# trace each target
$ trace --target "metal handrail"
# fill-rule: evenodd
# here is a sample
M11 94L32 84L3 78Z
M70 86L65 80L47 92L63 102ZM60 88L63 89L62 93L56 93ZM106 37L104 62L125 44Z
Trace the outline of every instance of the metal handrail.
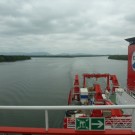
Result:
M0 110L63 110L78 109L87 109L85 110L90 109L135 109L135 105L99 105L101 106L95 105L91 105L93 106L0 106Z

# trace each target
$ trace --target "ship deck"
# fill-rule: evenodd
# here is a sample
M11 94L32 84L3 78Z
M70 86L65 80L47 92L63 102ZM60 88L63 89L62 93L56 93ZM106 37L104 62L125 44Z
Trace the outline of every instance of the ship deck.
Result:
M58 135L56 134L65 135L82 135L80 134L86 135L90 134L95 135L116 135L114 134L121 135L133 135L133 134L135 135L135 132L131 131L133 130L113 130L97 131L76 131L73 129L56 128L49 128L47 132L45 129L46 128L36 128L20 127L0 127L0 133L4 133L9 134L7 133L22 134L47 134Z

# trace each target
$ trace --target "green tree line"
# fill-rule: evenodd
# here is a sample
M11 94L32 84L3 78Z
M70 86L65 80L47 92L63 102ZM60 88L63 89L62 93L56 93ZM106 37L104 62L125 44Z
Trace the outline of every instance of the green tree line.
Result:
M126 55L111 55L107 58L109 59L122 60L128 60L128 56Z
M0 55L0 62L11 62L23 60L28 60L32 58L28 56L8 56Z

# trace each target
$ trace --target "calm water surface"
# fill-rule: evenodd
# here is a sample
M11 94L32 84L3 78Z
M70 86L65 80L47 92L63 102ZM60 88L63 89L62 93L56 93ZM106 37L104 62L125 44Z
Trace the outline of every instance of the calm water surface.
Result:
M89 57L87 58L32 58L32 60L7 63L0 63L0 105L18 105L16 106L24 105L29 106L29 105L33 106L38 105L36 106L45 105L67 105L68 92L72 86L74 76L77 72L80 76L84 73L104 73L117 74L118 79L122 86L126 86L127 65L127 61L108 60L107 57ZM19 126L40 127L44 127L44 111L8 111L0 110L0 125L5 126ZM49 127L61 127L63 122L64 112L62 111L49 111Z

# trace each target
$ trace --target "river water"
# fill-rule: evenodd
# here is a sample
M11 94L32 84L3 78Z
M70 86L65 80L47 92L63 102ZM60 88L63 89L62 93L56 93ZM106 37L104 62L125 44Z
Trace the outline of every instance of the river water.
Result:
M31 60L14 62L8 62L0 63L0 105L15 105L19 106L24 105L29 106L52 105L67 105L68 94L71 87L72 87L74 75L78 73L80 77L84 73L105 73L116 74L122 87L126 86L127 66L127 61L110 60L105 57L79 57L77 58L32 58ZM8 111L0 110L0 125L6 126L40 127L44 127L45 120L44 115L44 111ZM49 111L49 127L62 127L64 112L62 111Z

